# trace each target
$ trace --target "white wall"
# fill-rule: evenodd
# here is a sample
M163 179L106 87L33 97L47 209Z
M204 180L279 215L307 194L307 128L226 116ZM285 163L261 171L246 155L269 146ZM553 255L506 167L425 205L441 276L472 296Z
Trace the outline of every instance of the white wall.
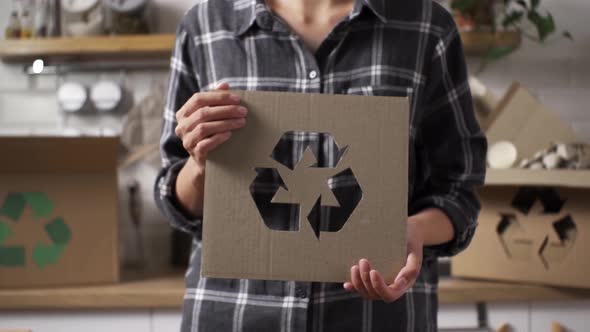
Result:
M587 18L590 13L590 2L586 0L543 0L544 7L553 13L559 29L568 30L574 35L574 41L560 39L547 45L538 45L525 39L522 48L507 58L489 66L479 77L486 84L500 97L513 80L520 81L536 95L548 109L554 112L571 125L581 138L590 141L590 36ZM476 70L479 63L478 59L470 59L470 69Z

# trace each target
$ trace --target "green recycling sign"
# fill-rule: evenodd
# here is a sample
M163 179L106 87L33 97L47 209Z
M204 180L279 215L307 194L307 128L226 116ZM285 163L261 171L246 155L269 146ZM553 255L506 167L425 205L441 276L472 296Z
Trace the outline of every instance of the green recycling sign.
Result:
M54 204L45 193L37 192L23 192L21 193L8 193L0 204L0 268L5 267L24 267L29 256L38 268L40 268L57 263L71 239L71 230L62 217L57 216L53 216ZM23 246L14 245L8 246L4 244L13 234L11 223L28 222L39 222L45 222L44 229L52 243L37 243L27 257L27 249ZM28 221L20 220L26 208L29 208L33 213L34 221L26 220ZM3 220L8 218L8 222Z

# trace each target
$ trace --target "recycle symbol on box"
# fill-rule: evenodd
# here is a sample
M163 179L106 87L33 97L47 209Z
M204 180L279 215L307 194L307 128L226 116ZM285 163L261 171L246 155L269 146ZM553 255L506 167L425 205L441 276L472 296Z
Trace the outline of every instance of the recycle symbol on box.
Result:
M561 262L571 251L575 244L577 236L577 228L576 223L567 208L567 199L561 196L557 190L552 188L534 188L525 187L518 189L511 202L512 211L500 213L500 219L496 227L500 241L508 257L517 260L532 260L536 255L547 270ZM539 238L534 238L527 230L528 225L542 227L544 235Z
M46 194L38 192L31 192L15 193L13 192L6 195L0 207L0 267L24 267L28 258L27 253L27 247L16 245L5 245L8 239L14 235L12 230L11 223L26 222L21 218L26 208L32 211L34 220L27 220L27 222L46 222L44 228L52 243L37 243L32 249L30 256L37 267L42 268L48 265L52 265L58 262L71 239L71 230L62 217L53 217L54 204Z
M346 166L347 162L344 157L348 147L340 148L330 133L298 131L290 131L283 134L270 155L277 167L267 168L255 168L256 176L250 187L250 193L266 226L274 231L298 231L300 227L300 214L308 212L307 219L315 235L319 240L321 232L336 232L342 229L362 199L362 190L351 168Z

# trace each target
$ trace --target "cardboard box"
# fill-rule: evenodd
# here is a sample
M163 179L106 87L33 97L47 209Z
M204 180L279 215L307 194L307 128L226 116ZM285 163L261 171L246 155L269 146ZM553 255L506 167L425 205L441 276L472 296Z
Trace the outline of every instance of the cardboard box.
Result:
M488 170L485 186L479 190L482 206L478 228L471 244L467 250L452 259L451 274L456 277L464 277L536 283L570 287L590 287L590 261L586 258L590 249L590 209L588 204L590 195L590 171L564 170L536 170L508 169L508 170ZM548 147L551 142L576 142L577 138L568 126L562 123L559 118L545 109L524 89L515 82L501 103L500 110L487 132L489 143L506 140L515 144L521 158L530 158L538 151Z
M2 137L0 144L0 287L7 288L64 285L76 285L115 282L119 279L118 247L118 210L117 163L119 144L118 138L19 137Z
M590 171L557 170L553 171L518 170L490 170L484 187L479 192L483 205L479 220L479 225L473 240L468 249L451 260L452 276L536 283L569 287L590 288L590 261L587 256L590 251L590 209L588 204L590 195Z
M519 158L526 158L531 159L537 151L548 148L552 142L576 142L578 139L571 129L559 117L548 110L523 87L515 81L501 100L486 134L490 146L499 141L510 141L517 147Z
M354 96L240 91L244 105L249 108L248 125L235 133L231 140L212 153L208 158L205 188L202 264L201 274L208 277L339 282L349 279L350 267L365 257L391 281L404 264L406 257L406 244L409 104L407 98ZM292 156L290 146L283 144L294 136L312 135L314 143L331 145L334 157L318 165L317 151L310 146L293 160L280 160L279 155ZM346 176L349 182L346 189L358 199L343 200L342 192L329 187L338 176ZM264 176L273 176L283 182L280 186L256 187ZM318 219L318 215L329 215L335 218ZM258 189L267 195L255 196ZM269 218L279 213L285 218Z

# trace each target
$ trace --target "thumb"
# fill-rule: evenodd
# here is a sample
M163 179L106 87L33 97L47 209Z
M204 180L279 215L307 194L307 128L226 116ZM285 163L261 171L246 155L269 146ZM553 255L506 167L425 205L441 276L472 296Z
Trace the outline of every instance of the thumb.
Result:
M230 88L229 84L227 82L223 82L221 83L217 86L216 90L229 90Z

